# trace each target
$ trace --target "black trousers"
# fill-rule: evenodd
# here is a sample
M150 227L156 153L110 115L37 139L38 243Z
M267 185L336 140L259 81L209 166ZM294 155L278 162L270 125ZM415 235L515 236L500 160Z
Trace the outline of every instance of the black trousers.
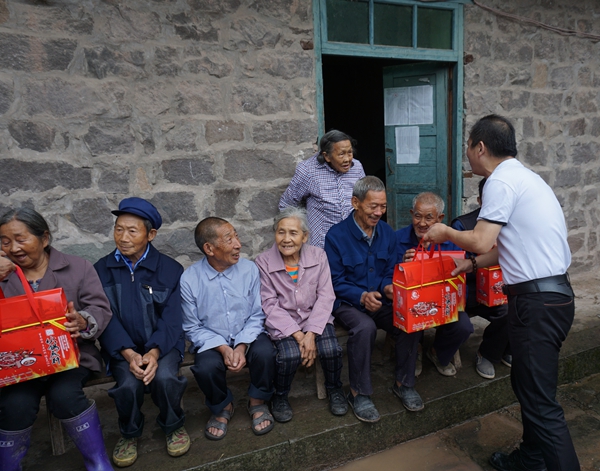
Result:
M572 297L555 293L534 293L509 297L509 336L513 360L511 374L512 387L521 405L523 428L523 441L521 445L521 457L525 466L532 470L540 470L545 468L549 471L580 471L580 466L564 416L563 410L556 398L558 375L558 363L560 348L572 324L574 316L574 301Z

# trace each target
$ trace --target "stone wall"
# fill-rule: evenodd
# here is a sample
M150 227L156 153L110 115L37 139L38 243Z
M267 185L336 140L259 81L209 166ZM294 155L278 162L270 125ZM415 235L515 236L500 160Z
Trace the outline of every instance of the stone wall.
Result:
M517 130L519 157L522 162L540 174L553 189L563 207L569 232L569 241L573 255L572 273L589 270L600 262L599 242L600 208L599 192L600 174L600 91L600 43L596 40L561 35L534 25L526 24L500 17L473 5L465 5L465 139L470 127L480 117L490 113L502 114L512 119ZM558 27L600 35L600 1L590 0L573 2L546 0L479 0L482 4ZM465 158L465 195L470 197L466 206L473 207L478 177L470 179L469 165Z
M280 195L290 179L298 161L309 156L316 134L314 52L306 43L312 42L312 8L310 0L72 0L22 1L0 0L0 212L23 205L33 206L49 220L57 248L95 260L113 249L112 228L114 218L110 213L122 198L133 195L150 199L160 210L165 222L154 245L187 265L200 257L191 233L197 222L210 214L228 218L238 230L247 256L254 256L272 242L271 222Z

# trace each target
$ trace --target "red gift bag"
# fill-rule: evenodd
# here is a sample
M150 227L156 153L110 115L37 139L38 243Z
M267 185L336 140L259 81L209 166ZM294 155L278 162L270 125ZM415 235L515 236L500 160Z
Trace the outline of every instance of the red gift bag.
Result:
M504 284L501 267L497 265L492 267L478 269L476 275L476 300L477 302L489 307L496 306L508 303L507 296L503 294L502 288Z
M0 289L0 387L79 367L79 348L63 325L66 321L67 301L62 288L42 291L35 293L30 286L20 268L17 266L17 273L24 287L25 295L5 298Z
M393 293L394 325L404 331L410 333L457 321L459 311L464 311L466 294L465 276L461 274L455 277L450 274L456 266L452 257L439 250L435 258L433 244L428 257L421 254L412 261L396 265L393 280L394 289ZM416 253L423 251L420 243Z

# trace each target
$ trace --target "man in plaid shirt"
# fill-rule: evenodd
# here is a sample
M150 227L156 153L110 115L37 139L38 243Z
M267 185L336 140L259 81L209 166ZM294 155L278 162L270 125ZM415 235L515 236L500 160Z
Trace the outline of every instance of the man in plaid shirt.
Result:
M299 163L288 187L280 199L279 206L280 211L289 206L306 205L309 228L309 244L317 247L324 248L325 237L330 227L346 218L353 210L351 202L352 192L355 182L365 176L362 164L357 160L353 159L353 148L355 141L345 133L335 130L331 130L322 137L320 143L320 152L314 155L305 161Z

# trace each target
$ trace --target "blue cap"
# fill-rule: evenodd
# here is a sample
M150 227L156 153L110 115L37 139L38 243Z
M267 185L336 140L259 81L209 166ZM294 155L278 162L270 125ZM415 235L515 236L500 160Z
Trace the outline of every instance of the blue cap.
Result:
M162 219L156 207L146 200L138 197L132 197L121 200L118 210L112 211L112 214L118 216L122 214L133 214L148 220L151 222L153 228L157 230L162 226Z

